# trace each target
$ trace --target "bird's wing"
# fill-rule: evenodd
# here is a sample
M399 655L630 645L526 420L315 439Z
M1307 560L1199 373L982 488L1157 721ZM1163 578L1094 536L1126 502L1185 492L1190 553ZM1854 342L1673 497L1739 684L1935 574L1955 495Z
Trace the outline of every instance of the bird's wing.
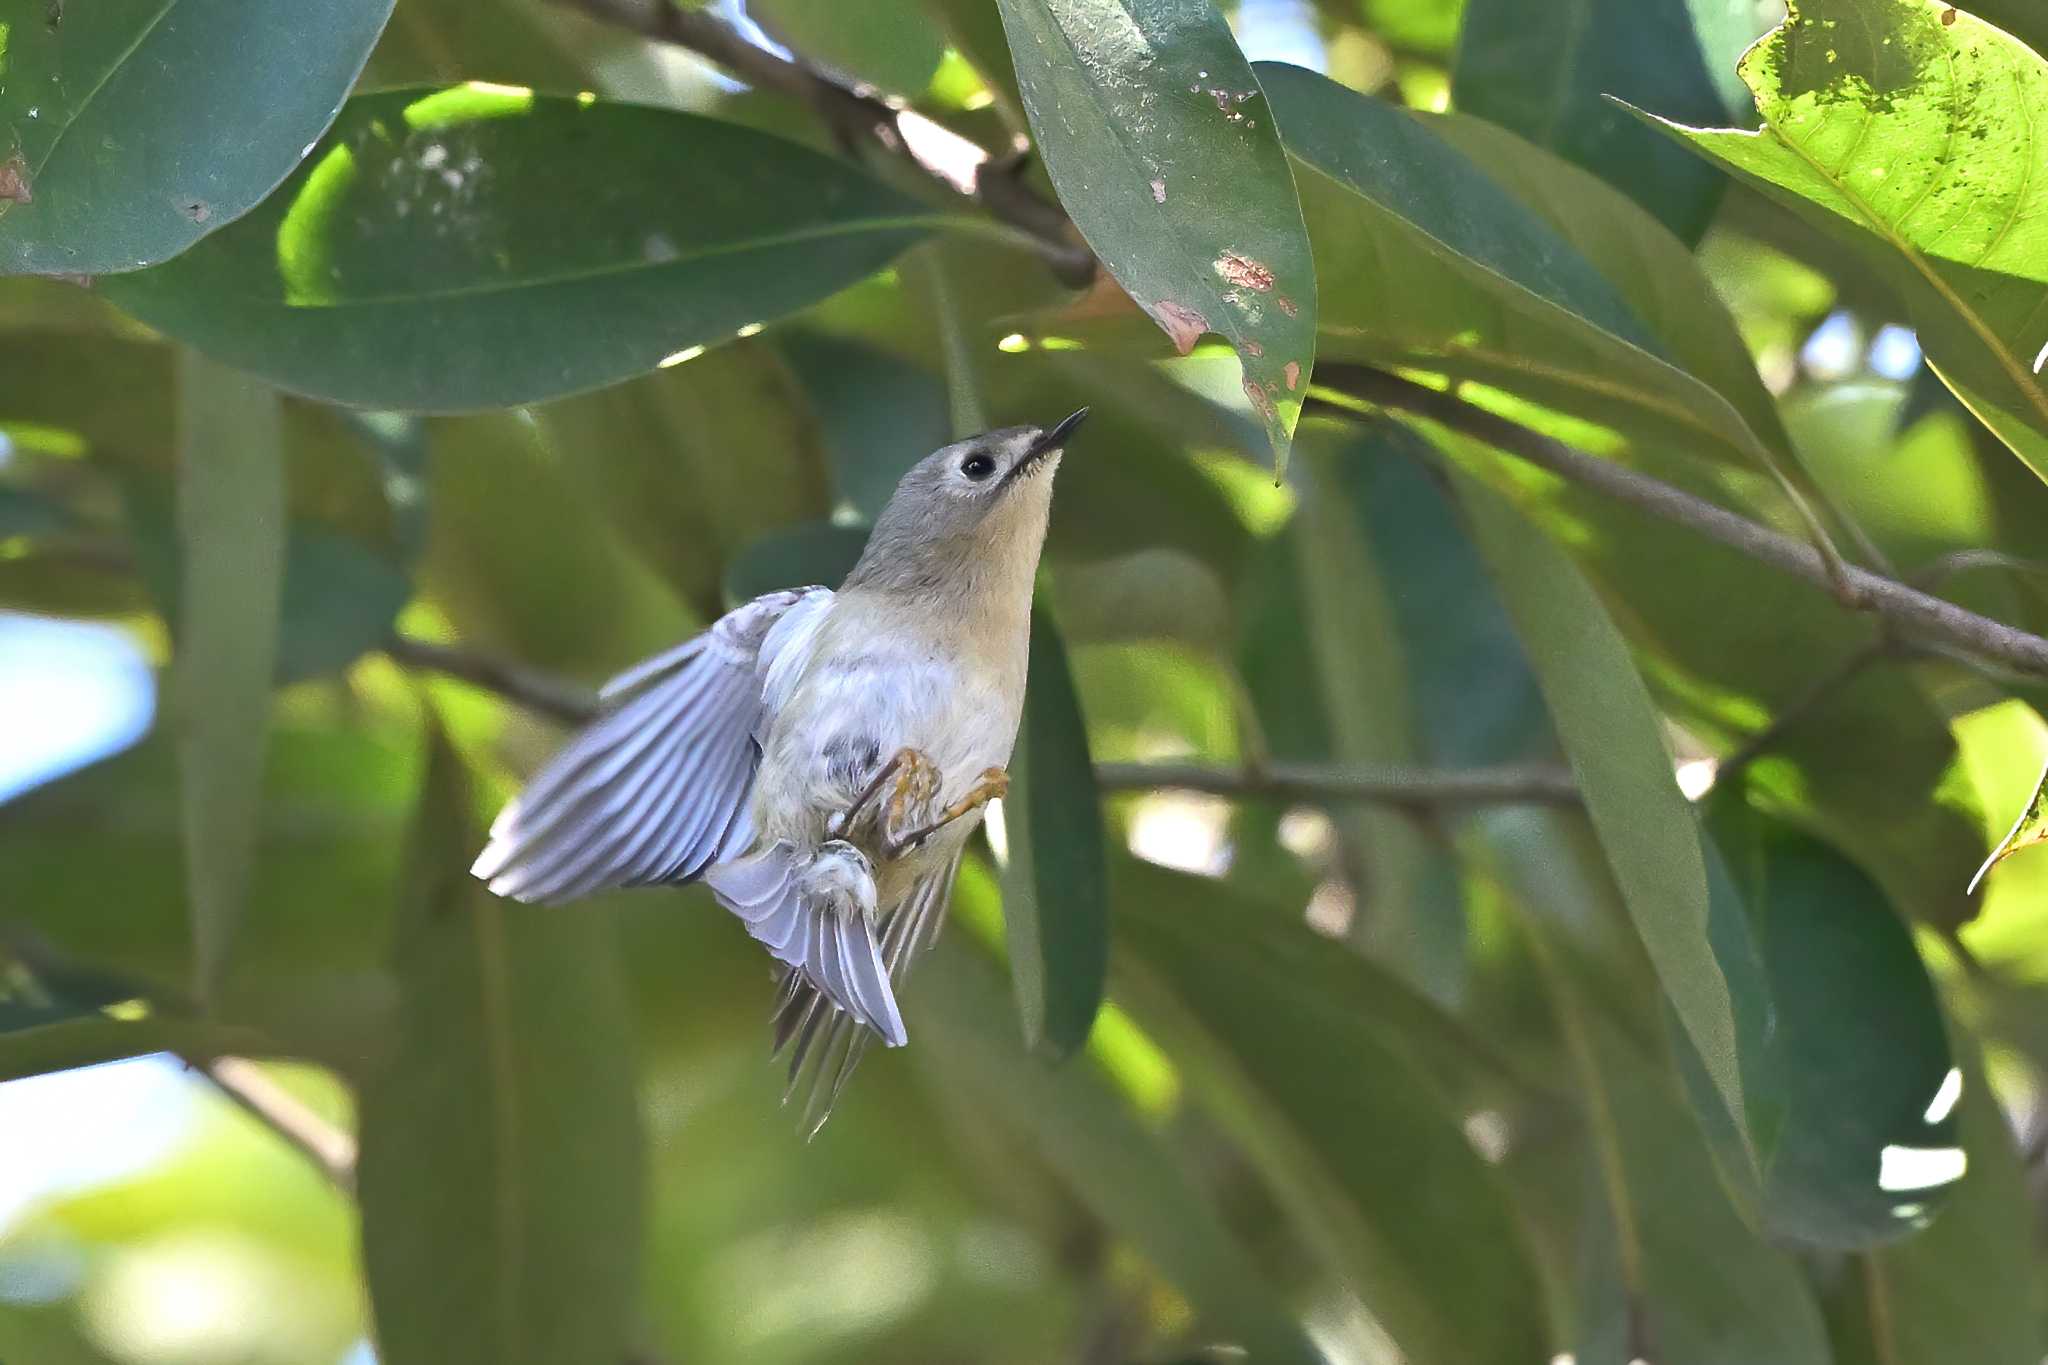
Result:
M559 903L613 888L692 881L714 862L744 850L753 837L747 809L760 753L756 734L764 719L763 689L783 623L820 615L833 595L823 587L767 594L735 609L688 642L622 673L602 690L602 714L563 748L501 813L472 871L497 894L524 901Z

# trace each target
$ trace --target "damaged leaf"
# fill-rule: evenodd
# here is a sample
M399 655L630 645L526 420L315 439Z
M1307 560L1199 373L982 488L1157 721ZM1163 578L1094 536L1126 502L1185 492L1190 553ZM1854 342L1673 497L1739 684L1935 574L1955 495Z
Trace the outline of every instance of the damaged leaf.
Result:
M1317 301L1313 262L1292 176L1262 89L1220 14L1208 0L1001 0L1000 6L1032 130L1062 203L1110 272L1185 355L1208 332L1228 339L1242 361L1244 391L1283 468L1314 360Z
M1973 894L1991 868L2018 851L2048 840L2048 763L2045 763L2029 802L2006 835L1993 850L1972 878L1967 893Z
M2048 480L2048 393L2033 364L2048 339L2048 176L2042 173L2041 127L2048 118L2048 62L2008 34L1962 10L1919 0L1800 0L1786 21L1744 57L1740 69L1765 123L1761 132L1698 128L1652 119L1657 127L1791 208L1852 250L1898 291L1933 368L1964 403L2041 477Z

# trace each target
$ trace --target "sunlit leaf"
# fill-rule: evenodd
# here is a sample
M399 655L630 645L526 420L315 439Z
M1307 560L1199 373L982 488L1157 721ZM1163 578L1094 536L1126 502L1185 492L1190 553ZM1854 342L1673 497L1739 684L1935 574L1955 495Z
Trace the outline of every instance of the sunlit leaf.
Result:
M1027 1045L1056 1057L1066 1057L1086 1041L1103 994L1109 959L1109 894L1101 809L1095 794L1087 737L1065 648L1051 613L1042 607L1033 612L1024 718L1010 766L1010 789L1002 804L1006 851L1001 885L1009 962Z
M105 283L106 294L137 318L291 390L336 401L414 411L456 411L537 401L625 379L811 303L870 273L945 219L840 161L730 123L679 112L474 84L435 92L390 92L354 97L297 174L257 212L170 265Z
M2044 767L2032 796L2008 832L1995 847L1971 879L1969 890L1973 892L1991 868L2013 854L2048 839L2048 765Z
M0 47L0 273L97 274L132 270L167 259L250 210L280 183L332 121L392 8L392 0L306 0L284 12L227 0L120 0L116 2L13 6Z
M381 1357L395 1365L505 1365L624 1361L634 1337L643 1189L630 1025L606 918L511 906L492 897L467 872L481 836L461 762L435 734L394 937L391 966L399 988L399 1037L388 1062L362 1080L359 1179L364 1264Z
M1875 268L1900 293L1932 364L1969 407L2044 479L2048 479L2048 391L2037 360L2048 340L2040 319L2048 302L2048 179L2039 175L2041 125L2048 116L2048 60L1964 11L1925 0L1800 0L1786 23L1744 57L1742 72L1766 124L1758 134L1660 124L1675 137L1802 214Z
M1243 364L1245 394L1261 417L1277 461L1283 464L1316 357L1316 272L1290 172L1267 101L1220 12L1207 0L1000 0L1003 18L1032 130L1063 203L1106 267L1184 353L1210 331L1228 338Z

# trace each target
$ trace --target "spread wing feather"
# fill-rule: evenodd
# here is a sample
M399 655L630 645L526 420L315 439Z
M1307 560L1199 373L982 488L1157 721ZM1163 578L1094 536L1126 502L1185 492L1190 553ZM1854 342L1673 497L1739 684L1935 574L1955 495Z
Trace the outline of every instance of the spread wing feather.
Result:
M795 608L821 608L832 594L816 588L770 594L735 609L697 637L620 675L603 689L601 716L568 743L502 812L472 870L499 895L526 901L562 902L613 888L692 881L713 864L743 851L752 836L746 809L759 759L757 733L763 721L764 645L774 627Z

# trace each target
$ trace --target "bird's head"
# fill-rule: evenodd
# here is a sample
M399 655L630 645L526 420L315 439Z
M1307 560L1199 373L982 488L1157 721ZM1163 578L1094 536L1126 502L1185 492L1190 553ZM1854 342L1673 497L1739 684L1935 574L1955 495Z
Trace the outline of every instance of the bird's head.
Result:
M996 429L944 447L916 463L904 476L876 525L847 586L935 592L961 587L1031 580L1048 522L1053 482L1068 440L1089 413L1085 407L1051 427L1021 426Z

